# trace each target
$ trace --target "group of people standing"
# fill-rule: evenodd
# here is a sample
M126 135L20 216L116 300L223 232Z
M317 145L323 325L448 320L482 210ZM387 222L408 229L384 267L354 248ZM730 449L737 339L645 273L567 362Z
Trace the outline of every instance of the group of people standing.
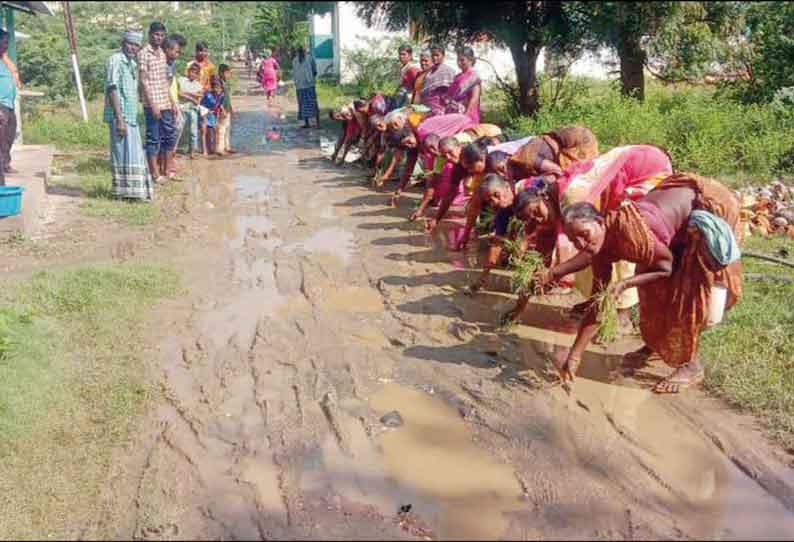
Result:
M588 300L571 308L570 315L580 320L575 343L558 368L562 381L573 381L586 346L595 338L600 316L595 299L604 292L613 297L625 330L631 329L630 309L639 304L639 327L645 346L625 356L621 369L631 373L658 357L675 370L655 386L656 393L675 393L702 380L705 372L697 356L699 337L704 329L719 322L724 311L734 306L741 294L739 197L719 182L690 173L676 172L666 151L653 145L624 145L601 154L595 133L582 125L566 126L547 133L506 141L499 126L480 122L481 81L474 68L476 58L470 47L458 50L458 73L444 62L444 47L434 46L421 53L419 67L413 63L411 47L404 45L397 51L402 68L397 90L391 97L378 94L356 100L330 115L343 123L332 161L358 143L363 163L371 168L374 186L379 188L401 168L390 205L395 206L411 179L424 183L424 195L408 220L425 217L427 233L442 235L451 251L465 250L478 221L482 224L485 210L491 209L490 245L481 275L468 291L473 295L486 286L491 269L506 265L505 240L520 253L532 249L542 254L546 269L535 276L535 291L577 288ZM503 321L516 321L530 300L524 294Z
M313 57L307 53L303 45L295 48L295 53L292 64L292 73L296 91L298 106L298 119L305 122L303 128L310 128L310 119L315 119L317 128L320 128L319 107L316 92L317 65ZM281 68L277 60L269 49L265 49L261 56L257 54L255 59L248 59L249 67L255 70L257 79L265 94L267 107L274 107L281 74Z
M167 34L165 25L156 21L150 24L147 43L143 46L143 32L127 30L122 37L120 50L109 57L106 64L104 121L109 125L111 171L114 196L136 200L146 200L154 198L154 184L161 184L178 178L179 167L176 160L177 146L186 128L188 133L187 154L192 159L196 153L225 155L234 152L230 145L232 109L231 68L223 64L217 67L211 62L207 45L199 40L195 47L195 57L188 63L184 77L176 75L176 62L186 44L185 38L177 34ZM146 132L143 140L138 127L139 104L143 105L144 120Z

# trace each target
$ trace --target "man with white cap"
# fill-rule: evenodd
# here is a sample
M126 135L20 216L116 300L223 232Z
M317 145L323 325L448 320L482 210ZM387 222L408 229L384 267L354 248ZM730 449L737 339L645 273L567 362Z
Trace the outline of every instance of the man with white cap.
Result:
M136 58L141 46L143 38L142 32L128 31L122 35L121 49L108 58L106 65L104 121L109 125L111 169L114 196L140 200L148 200L153 198L152 184L137 121L139 98L139 73Z

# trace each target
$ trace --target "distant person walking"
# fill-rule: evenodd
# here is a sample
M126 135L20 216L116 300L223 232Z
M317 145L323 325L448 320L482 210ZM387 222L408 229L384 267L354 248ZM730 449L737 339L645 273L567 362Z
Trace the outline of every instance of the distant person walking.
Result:
M13 144L16 134L17 121L15 113L15 104L17 93L17 80L5 62L0 62L0 186L5 186L5 173L11 173L10 164L10 150ZM8 48L8 34L0 29L0 56L5 56Z
M309 128L309 118L316 118L317 127L320 128L320 116L315 87L315 81L317 74L317 68L314 58L306 53L305 49L302 46L297 49L297 53L293 61L293 76L295 84L298 102L298 119L306 121L303 128Z
M136 58L141 46L143 37L142 32L128 31L122 37L121 50L110 56L106 64L104 121L109 125L110 145L110 157L112 180L112 194L117 197L144 200L152 199L154 194L141 139L137 118L139 99L139 72Z
M146 46L141 49L138 55L140 78L146 124L146 151L149 170L156 184L167 181L166 172L172 169L173 151L176 145L176 111L178 104L172 101L167 71L167 61L165 52L161 47L166 35L166 29L162 23L155 21L149 26L149 40Z
M266 49L263 53L265 59L261 61L257 74L259 81L266 95L267 107L273 106L273 101L278 84L280 67L276 59L272 55L271 51Z

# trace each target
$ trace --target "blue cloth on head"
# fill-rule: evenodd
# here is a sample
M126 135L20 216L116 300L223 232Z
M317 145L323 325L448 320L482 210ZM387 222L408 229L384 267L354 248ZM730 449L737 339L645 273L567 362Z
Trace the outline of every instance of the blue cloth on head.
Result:
M741 253L730 225L723 219L709 212L701 210L696 210L691 212L688 224L698 228L703 235L708 249L715 261L724 267L737 260L741 257Z

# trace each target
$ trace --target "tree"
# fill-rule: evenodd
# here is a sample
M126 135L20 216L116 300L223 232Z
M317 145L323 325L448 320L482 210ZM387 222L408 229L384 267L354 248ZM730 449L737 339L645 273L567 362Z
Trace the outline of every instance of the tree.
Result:
M745 93L746 101L767 101L773 98L777 92L794 86L794 40L791 33L794 26L794 5L790 2L760 2L749 5L747 16L747 36L751 45L751 82Z
M254 32L250 35L248 41L250 49L260 49L264 47L275 51L275 55L282 60L288 56L290 50L305 43L308 38L306 27L297 23L305 22L311 14L324 14L333 10L333 2L259 2L253 25Z
M586 29L588 41L593 50L605 46L615 51L619 59L621 90L624 95L632 96L640 100L644 100L644 69L647 59L647 54L643 46L649 38L653 37L676 12L680 7L680 2L574 2L570 8L583 17L582 26Z
M538 57L543 47L553 45L561 49L575 47L579 41L578 27L568 16L568 12L560 1L486 2L379 2L356 2L358 13L371 27L383 21L388 29L398 31L413 27L421 34L438 41L453 41L457 44L470 43L487 40L509 49L515 66L520 111L525 114L535 115L539 108L536 67Z

